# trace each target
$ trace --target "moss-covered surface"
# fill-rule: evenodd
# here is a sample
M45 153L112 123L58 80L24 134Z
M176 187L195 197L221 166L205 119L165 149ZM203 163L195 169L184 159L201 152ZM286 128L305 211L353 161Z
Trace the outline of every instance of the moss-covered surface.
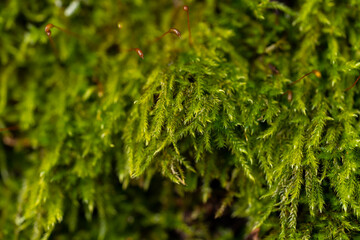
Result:
M0 132L0 230L0 239L240 239L320 239L360 239L360 212L359 85L344 92L356 79L360 65L360 1L325 0L283 1L257 0L158 1L132 0L117 1L73 0L40 1L6 0L0 2L0 128L16 126L13 130ZM53 28L51 34L56 51L43 30L49 22L76 34L68 34ZM186 13L182 8L185 3L189 6L193 45L189 45ZM171 27L175 27L183 33L180 40L170 33L155 43L154 41ZM295 84L290 84L312 70L318 70ZM140 58L132 48L140 48L144 54L144 59Z

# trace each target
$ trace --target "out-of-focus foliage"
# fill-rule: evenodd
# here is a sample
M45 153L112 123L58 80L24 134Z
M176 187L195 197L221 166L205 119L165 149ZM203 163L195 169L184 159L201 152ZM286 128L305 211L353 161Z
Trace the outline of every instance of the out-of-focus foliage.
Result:
M360 66L360 3L355 0L343 1L335 0L275 1L266 0L184 1L48 0L6 0L0 2L0 128L18 126L17 130L1 131L0 158L0 239L241 239L260 228L260 239L360 239L360 211L359 86L344 92L354 81ZM53 28L52 35L56 51L52 47L44 30L48 22L77 34L68 34ZM181 7L189 4L193 46L188 44L187 16ZM153 40L173 26L182 32L181 40L170 34L159 41ZM289 84L314 69L322 73L321 79L312 74L293 85ZM144 53L144 59L139 58L133 48L140 48ZM292 100L288 101L286 95L288 90L292 91Z

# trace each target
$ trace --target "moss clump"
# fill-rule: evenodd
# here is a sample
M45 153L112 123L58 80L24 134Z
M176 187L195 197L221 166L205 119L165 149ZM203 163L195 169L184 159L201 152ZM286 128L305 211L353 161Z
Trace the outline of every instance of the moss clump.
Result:
M358 1L307 0L303 1L222 1L188 2L194 44L189 46L186 13L178 2L161 1L59 1L55 4L13 0L0 3L0 127L17 126L17 130L1 131L0 158L1 177L0 186L0 239L238 239L247 236L258 236L262 239L355 239L360 237L358 216L360 212L359 106L358 87L345 91L358 76L360 50ZM77 33L78 38L52 28L52 36L58 55L54 53L44 28L48 22ZM152 41L174 26L182 32L181 40L170 34L158 41ZM144 59L139 58L132 48L139 48L144 54ZM300 77L312 71L314 73L293 84Z

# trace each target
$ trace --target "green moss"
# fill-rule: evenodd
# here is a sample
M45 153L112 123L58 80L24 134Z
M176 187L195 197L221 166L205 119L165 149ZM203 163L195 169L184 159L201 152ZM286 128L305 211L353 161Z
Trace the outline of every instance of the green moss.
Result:
M355 239L360 237L359 220L360 207L359 110L358 87L345 91L355 80L358 74L360 51L358 1L313 0L299 1L189 1L193 46L189 45L186 13L176 1L57 1L53 3L14 0L0 2L0 127L18 126L19 130L1 131L0 158L1 177L0 186L0 239L240 239L259 230L260 239ZM51 35L59 55L55 54L44 31L48 22L77 33L78 38L54 28ZM173 26L182 32L181 40L170 34L159 41L152 41ZM321 71L321 77L311 74L295 84L289 84L314 70ZM131 48L141 48L145 59L140 58ZM292 94L291 102L286 95L290 89Z

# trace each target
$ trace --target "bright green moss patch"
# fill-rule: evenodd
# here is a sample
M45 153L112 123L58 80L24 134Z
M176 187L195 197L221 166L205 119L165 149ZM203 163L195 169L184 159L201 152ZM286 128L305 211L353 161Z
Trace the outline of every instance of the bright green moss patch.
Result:
M360 43L360 3L356 1L315 0L297 1L191 1L183 3L176 1L63 1L47 2L11 0L0 2L0 128L15 126L19 129L0 132L0 239L242 239L253 234L262 239L356 239L360 237L360 170L359 85L345 92L359 75ZM53 28L51 34L58 57L43 29L49 22L75 33L78 38ZM182 8L185 3L189 6L193 46L189 45L186 13ZM153 41L170 28L180 29L181 39L170 33L158 41ZM144 60L139 57L134 48L142 49ZM295 84L290 83L315 70Z

